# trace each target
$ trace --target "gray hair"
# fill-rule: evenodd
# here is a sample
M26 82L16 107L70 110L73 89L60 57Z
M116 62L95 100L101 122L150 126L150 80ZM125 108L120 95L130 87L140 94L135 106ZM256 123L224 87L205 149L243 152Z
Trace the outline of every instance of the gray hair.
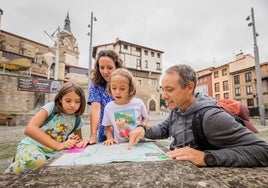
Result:
M169 67L166 71L167 74L173 72L174 72L178 73L179 77L179 78L178 82L182 89L186 88L189 83L192 82L194 83L194 89L195 89L197 81L197 79L196 72L188 65L183 64L179 64L177 65L176 65Z

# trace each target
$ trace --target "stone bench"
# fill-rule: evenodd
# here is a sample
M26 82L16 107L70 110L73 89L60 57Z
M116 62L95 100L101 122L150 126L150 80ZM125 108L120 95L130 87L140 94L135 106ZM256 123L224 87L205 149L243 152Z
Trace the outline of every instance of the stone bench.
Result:
M50 159L43 165L41 167L30 172L17 174L0 174L0 187L108 187L114 187L118 188L125 187L139 187L141 188L154 187L219 187L223 188L230 187L267 187L268 167L260 168L232 168L218 167L208 168L210 167L200 168L188 162L184 161L171 160L161 161L131 162L122 162L94 165L62 166L50 166L50 164L64 154L67 151L61 151L54 157ZM162 146L162 150L166 150L164 146Z

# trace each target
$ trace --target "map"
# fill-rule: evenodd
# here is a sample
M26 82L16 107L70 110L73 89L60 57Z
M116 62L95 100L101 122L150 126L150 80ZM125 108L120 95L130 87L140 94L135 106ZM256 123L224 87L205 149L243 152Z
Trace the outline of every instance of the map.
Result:
M73 148L69 150L59 158L54 161L50 166L55 166L78 165L102 164L113 162L122 162L127 161L132 162L153 161L170 160L162 150L152 142L145 142L143 143L139 143L131 147L131 149L127 150L127 143L115 144L110 146L106 146L102 144L90 145L84 148Z

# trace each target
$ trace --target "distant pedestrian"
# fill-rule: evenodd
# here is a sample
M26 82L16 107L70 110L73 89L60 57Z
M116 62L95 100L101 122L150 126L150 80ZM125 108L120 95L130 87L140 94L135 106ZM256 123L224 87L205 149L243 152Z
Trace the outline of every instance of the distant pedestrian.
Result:
M146 125L148 118L148 114L145 106L142 100L134 97L136 93L136 86L131 73L126 69L116 69L111 75L108 81L107 88L107 92L115 99L107 104L104 110L104 114L102 122L102 125L105 126L105 130L107 138L104 142L105 145L111 145L115 143L128 142L129 140L129 133L136 128L136 126L141 124Z
M69 82L64 84L56 96L54 101L46 104L34 115L25 128L24 133L26 136L18 145L14 161L6 170L5 173L20 172L34 169L42 165L46 160L55 155L58 151L71 148L81 141L82 137L81 128L84 124L81 118L78 128L74 131L74 135L67 137L72 131L75 125L77 117L84 113L86 105L86 101L84 93L81 87L74 83ZM45 121L52 113L56 114L49 121Z

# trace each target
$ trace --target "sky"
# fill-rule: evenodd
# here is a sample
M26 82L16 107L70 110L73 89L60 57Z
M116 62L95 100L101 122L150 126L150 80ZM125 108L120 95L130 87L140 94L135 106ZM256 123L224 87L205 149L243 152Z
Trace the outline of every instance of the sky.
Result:
M97 21L93 21L93 34L92 36L93 46L105 44L114 42L117 37L121 40L135 44L159 50L164 52L162 58L163 66L163 70L172 65L179 64L187 64L191 66L196 70L201 70L212 66L217 67L235 60L235 55L241 52L254 56L253 43L253 28L247 26L250 21L246 21L246 17L251 15L251 6L254 10L254 14L256 30L259 35L257 38L257 43L259 50L260 63L268 62L268 0L47 0L43 1L29 0L2 0L0 7L3 11L0 28L8 32L48 45L52 46L53 42L44 31L51 34L56 30L59 25L62 30L68 10L71 23L72 34L76 37L80 52L79 65L83 67L88 67L89 57L89 46L90 38L87 34L90 30L89 26L92 12Z

